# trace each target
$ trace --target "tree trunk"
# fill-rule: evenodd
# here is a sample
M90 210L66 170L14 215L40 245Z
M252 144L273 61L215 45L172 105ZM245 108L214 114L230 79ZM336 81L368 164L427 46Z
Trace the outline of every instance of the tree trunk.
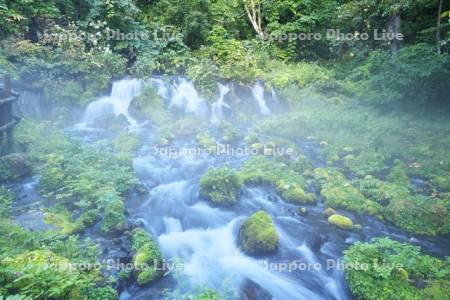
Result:
M437 50L438 54L441 54L441 19L443 3L443 0L440 0L439 3L438 9L437 28L436 34L437 46Z
M262 38L264 37L264 33L262 29L261 20L262 19L261 12L261 7L260 0L244 0L244 6L248 17L254 29L259 37Z
M391 32L395 34L395 37L400 33L401 29L401 18L400 14L395 14L389 18L388 28L388 32ZM401 47L401 40L394 38L390 43L391 55L396 56Z

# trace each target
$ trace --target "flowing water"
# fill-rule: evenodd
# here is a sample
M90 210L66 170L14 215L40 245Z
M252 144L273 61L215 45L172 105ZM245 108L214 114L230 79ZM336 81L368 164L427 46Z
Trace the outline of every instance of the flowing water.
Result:
M226 288L242 293L257 295L252 299L352 299L341 268L328 265L342 257L342 252L356 241L366 241L375 236L387 236L421 246L428 252L440 256L448 255L449 240L436 238L417 238L374 219L340 211L364 227L360 232L340 230L329 225L323 215L322 201L307 207L307 216L300 215L296 206L285 203L272 189L265 187L244 187L238 205L229 209L213 207L199 197L199 179L208 168L227 164L238 168L247 157L235 156L186 155L176 158L161 155L152 151L155 140L153 127L137 123L128 112L128 107L133 97L140 93L141 85L138 80L126 79L114 83L111 95L92 102L87 108L81 124L90 124L96 118L112 113L126 116L134 132L138 133L144 145L134 157L133 166L140 179L150 192L145 196L130 195L126 203L129 222L143 226L157 241L165 259L179 259L184 265L178 280L165 278L155 285L144 288L132 283L122 289L120 299L162 299L162 289L186 288L186 284L181 285L181 280L191 287L204 285L217 289ZM183 78L168 82L155 78L149 81L172 109L182 109L185 113L204 117L210 121L216 122L223 117L222 108L230 106L224 102L225 95L230 92L230 87L219 85L220 93L218 100L209 108L207 102L199 96L193 85ZM239 227L248 216L261 209L273 216L274 223L280 236L280 248L274 256L256 258L245 255L236 244ZM316 166L324 165L323 159L317 153L318 146L310 141L297 141L300 146ZM262 115L270 115L270 110L264 100L264 87L259 83L251 89L257 104ZM178 148L191 147L195 142L184 139L175 141ZM85 133L83 126L76 126L76 130Z

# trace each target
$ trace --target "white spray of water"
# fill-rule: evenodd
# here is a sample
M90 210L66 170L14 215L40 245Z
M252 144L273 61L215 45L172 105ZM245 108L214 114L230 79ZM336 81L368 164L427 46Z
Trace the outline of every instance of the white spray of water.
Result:
M198 116L204 116L206 104L204 99L200 97L193 84L185 79L180 79L178 84L176 84L173 93L170 103L170 107L175 107L184 109L185 113L190 113L194 114Z
M271 115L271 112L266 103L264 96L264 86L259 82L258 82L252 87L252 91L253 95L257 102L260 109L260 113L264 115Z
M150 82L156 89L157 93L160 97L164 99L168 99L170 95L170 91L168 86L166 82L159 78L152 78L151 80L150 78Z
M274 273L267 269L263 261L254 259L242 254L236 245L234 232L237 225L244 219L239 216L224 226L205 230L193 229L182 232L177 231L171 232L167 232L159 237L159 243L164 254L168 257L180 257L184 262L184 274L187 275L193 285L204 284L208 286L219 286L226 277L238 286L243 283L246 278L250 279L265 289L276 299L321 299L320 296L286 277L280 273Z
M223 112L222 107L231 108L228 104L224 102L224 97L230 92L230 88L228 86L218 83L218 85L220 93L219 98L216 102L211 105L211 121L212 123L216 123L220 121L223 117Z
M129 115L128 110L130 103L135 97L140 95L142 85L140 81L136 79L123 79L113 83L111 94L110 96L100 98L100 99L89 104L85 112L82 122L85 125L94 123L96 119L109 114L113 114L117 116L124 115L132 126L137 125L137 121Z

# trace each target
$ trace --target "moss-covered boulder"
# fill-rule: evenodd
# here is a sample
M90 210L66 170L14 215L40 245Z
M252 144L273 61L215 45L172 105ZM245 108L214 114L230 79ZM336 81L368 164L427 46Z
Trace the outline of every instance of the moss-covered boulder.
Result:
M142 286L148 284L157 280L163 275L161 266L162 262L162 255L157 244L151 238L143 229L140 228L133 231L132 238L132 247L134 254L133 259L134 271L136 278L138 284Z
M351 219L347 217L341 215L333 214L335 215L331 215L328 219L328 222L340 228L345 229L352 229L353 227L353 223Z
M207 133L199 133L196 137L197 142L200 147L206 150L211 154L216 154L217 150L217 143L213 137Z
M275 253L278 249L279 237L271 217L265 211L258 211L248 218L241 227L239 232L238 243L242 250L246 253L252 255L262 255Z
M243 184L238 174L228 167L222 167L224 168L213 169L209 169L202 177L200 181L200 195L205 198L218 205L230 205L235 204L238 200L239 194Z
M18 180L25 177L31 175L32 171L31 164L25 155L20 153L13 153L0 158L0 181L13 180Z

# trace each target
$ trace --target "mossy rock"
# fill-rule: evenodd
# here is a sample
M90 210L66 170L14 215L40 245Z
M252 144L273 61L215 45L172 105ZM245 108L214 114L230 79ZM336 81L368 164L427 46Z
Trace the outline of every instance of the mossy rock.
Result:
M352 229L353 227L353 223L351 219L347 217L341 215L333 214L335 215L331 215L328 219L328 222L340 228L345 229Z
M32 172L32 167L26 155L19 153L15 153L7 155L0 158L0 181L13 180L18 180L25 177L30 176Z
M240 228L238 243L242 250L246 253L252 255L261 255L272 254L276 252L278 248L279 236L270 216L265 211L258 211L248 218Z
M240 191L243 185L242 181L236 172L235 172L228 167L222 167L224 168L213 169L209 169L202 177L200 181L200 195L211 201L213 203L217 205L222 205L226 206L235 204L238 200Z
M159 267L162 262L162 255L158 246L151 238L143 229L140 228L133 231L132 238L132 248L134 252L133 260L133 264L135 268L134 272L137 279L137 283L142 286L146 285L155 281L160 278L163 274Z

